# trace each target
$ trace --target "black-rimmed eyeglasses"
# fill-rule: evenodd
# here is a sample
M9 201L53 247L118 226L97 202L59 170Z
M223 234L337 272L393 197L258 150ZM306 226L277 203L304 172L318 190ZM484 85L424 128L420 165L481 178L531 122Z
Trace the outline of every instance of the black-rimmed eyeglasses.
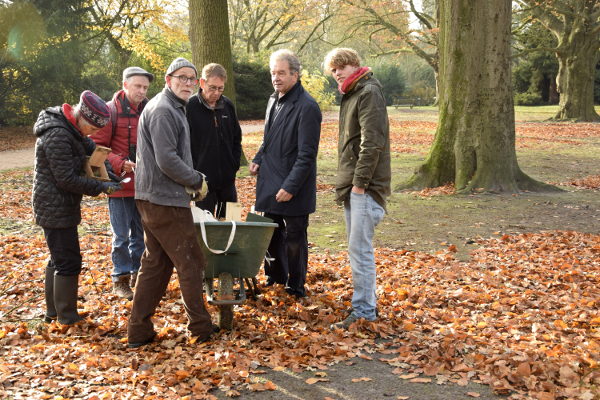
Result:
M179 82L183 84L186 84L188 81L194 85L197 85L198 83L198 79L194 77L188 77L181 75L171 75L169 76L178 78Z

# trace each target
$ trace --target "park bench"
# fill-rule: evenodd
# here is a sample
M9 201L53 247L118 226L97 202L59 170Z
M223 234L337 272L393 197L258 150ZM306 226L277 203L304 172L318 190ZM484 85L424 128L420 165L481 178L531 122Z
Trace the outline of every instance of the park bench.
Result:
M397 109L399 108L397 107L409 107L412 109L414 105L413 100L407 99L398 99L393 102L393 106Z

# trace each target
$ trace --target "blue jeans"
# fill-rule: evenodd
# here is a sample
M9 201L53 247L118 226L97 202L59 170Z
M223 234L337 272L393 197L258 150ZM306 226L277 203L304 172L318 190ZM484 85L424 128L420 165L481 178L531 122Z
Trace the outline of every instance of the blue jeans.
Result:
M142 226L141 217L133 197L119 198L108 197L108 201L110 221L113 232L112 247L111 256L113 264L113 270L111 277L113 282L118 282L120 276L130 275L139 271L141 257L145 249L143 228Z
M374 229L382 220L385 210L368 194L359 194L351 192L350 200L344 201L344 209L348 239L348 254L350 260L354 291L351 303L355 314L360 318L372 321L376 319L376 306L377 302L376 291L376 270L373 246Z

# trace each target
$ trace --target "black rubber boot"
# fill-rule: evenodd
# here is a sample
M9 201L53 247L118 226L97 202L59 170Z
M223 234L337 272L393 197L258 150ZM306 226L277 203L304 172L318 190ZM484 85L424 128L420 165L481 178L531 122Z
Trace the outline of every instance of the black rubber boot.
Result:
M64 276L54 275L54 299L58 317L58 321L62 324L67 325L71 325L83 320L83 318L78 314L77 309L78 275L68 276Z
M54 298L54 274L56 269L52 267L46 267L45 272L45 293L46 309L46 313L44 319L45 323L50 323L57 318L57 312L55 307Z

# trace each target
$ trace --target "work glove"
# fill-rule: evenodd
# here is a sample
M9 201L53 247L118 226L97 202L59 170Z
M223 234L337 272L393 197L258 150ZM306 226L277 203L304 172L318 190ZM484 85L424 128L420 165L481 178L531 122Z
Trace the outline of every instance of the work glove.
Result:
M117 191L122 189L122 187L121 183L109 182L102 182L102 192L107 194L110 195L116 192Z
M112 182L121 182L122 179L115 174L111 171L107 171L107 174L109 178L110 178Z
M199 189L195 189L195 188L189 186L185 186L185 189L189 196L191 201L199 201L203 200L206 196L208 192L208 188L206 180L206 176L200 172L196 171L201 175L202 182L200 186L199 184Z

